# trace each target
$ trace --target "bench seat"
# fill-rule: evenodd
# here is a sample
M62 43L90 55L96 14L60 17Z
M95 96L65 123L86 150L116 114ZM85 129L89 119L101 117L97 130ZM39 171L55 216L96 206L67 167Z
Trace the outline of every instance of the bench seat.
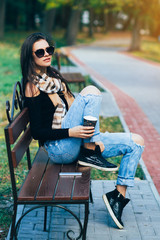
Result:
M84 77L81 73L77 72L73 73L75 72L69 72L65 73L61 73L64 79L66 79L68 83L73 83L78 84L79 88L79 91L86 86L86 81Z
M84 167L78 166L75 162L75 164L64 165L54 164L49 161L48 156L44 149L41 147L38 152L36 156L33 164L18 195L18 201L53 201L51 202L58 201L70 201L75 200L79 201L85 200L89 200L90 192L90 167ZM80 172L83 174L80 176L75 176L71 174L70 176L65 175L61 176L58 174L62 172L66 172L71 173Z

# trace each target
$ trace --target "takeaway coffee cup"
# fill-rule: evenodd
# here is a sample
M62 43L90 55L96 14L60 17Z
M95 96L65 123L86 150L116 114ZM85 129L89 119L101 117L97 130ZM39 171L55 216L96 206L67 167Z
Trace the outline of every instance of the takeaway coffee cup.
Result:
M92 116L84 116L84 124L82 125L87 126L91 126L95 127L97 120L97 118Z

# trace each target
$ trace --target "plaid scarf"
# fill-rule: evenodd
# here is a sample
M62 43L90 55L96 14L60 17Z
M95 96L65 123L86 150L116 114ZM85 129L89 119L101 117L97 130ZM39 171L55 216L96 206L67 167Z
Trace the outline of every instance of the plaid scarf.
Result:
M69 106L71 105L74 99L74 98L67 93L67 90L65 84L59 79L47 76L44 72L41 76L41 74L37 75L33 82L38 88L40 90L48 94L49 97L53 104L56 108L53 118L52 123L52 129L56 129L61 128L61 124L64 117L67 111L66 106L63 100L59 97L58 93L63 93Z

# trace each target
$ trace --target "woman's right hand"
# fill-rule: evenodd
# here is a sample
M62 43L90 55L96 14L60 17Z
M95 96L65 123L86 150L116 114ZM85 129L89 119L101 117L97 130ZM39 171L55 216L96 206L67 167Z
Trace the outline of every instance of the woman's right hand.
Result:
M84 126L80 125L69 129L69 137L82 138L89 138L93 136L95 129L94 131L94 127L90 126Z

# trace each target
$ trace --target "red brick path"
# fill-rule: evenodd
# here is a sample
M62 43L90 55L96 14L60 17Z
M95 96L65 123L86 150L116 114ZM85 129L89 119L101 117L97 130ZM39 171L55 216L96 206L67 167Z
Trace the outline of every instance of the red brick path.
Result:
M74 61L75 62L86 70L86 72L93 76L108 89L111 91L114 96L122 114L129 129L132 132L140 134L144 139L145 141L145 150L142 156L144 162L148 170L159 193L160 193L160 139L160 135L142 110L133 98L129 96L109 81L104 77L98 73L93 69L86 65L71 53L70 49L67 49L68 53L70 56Z

